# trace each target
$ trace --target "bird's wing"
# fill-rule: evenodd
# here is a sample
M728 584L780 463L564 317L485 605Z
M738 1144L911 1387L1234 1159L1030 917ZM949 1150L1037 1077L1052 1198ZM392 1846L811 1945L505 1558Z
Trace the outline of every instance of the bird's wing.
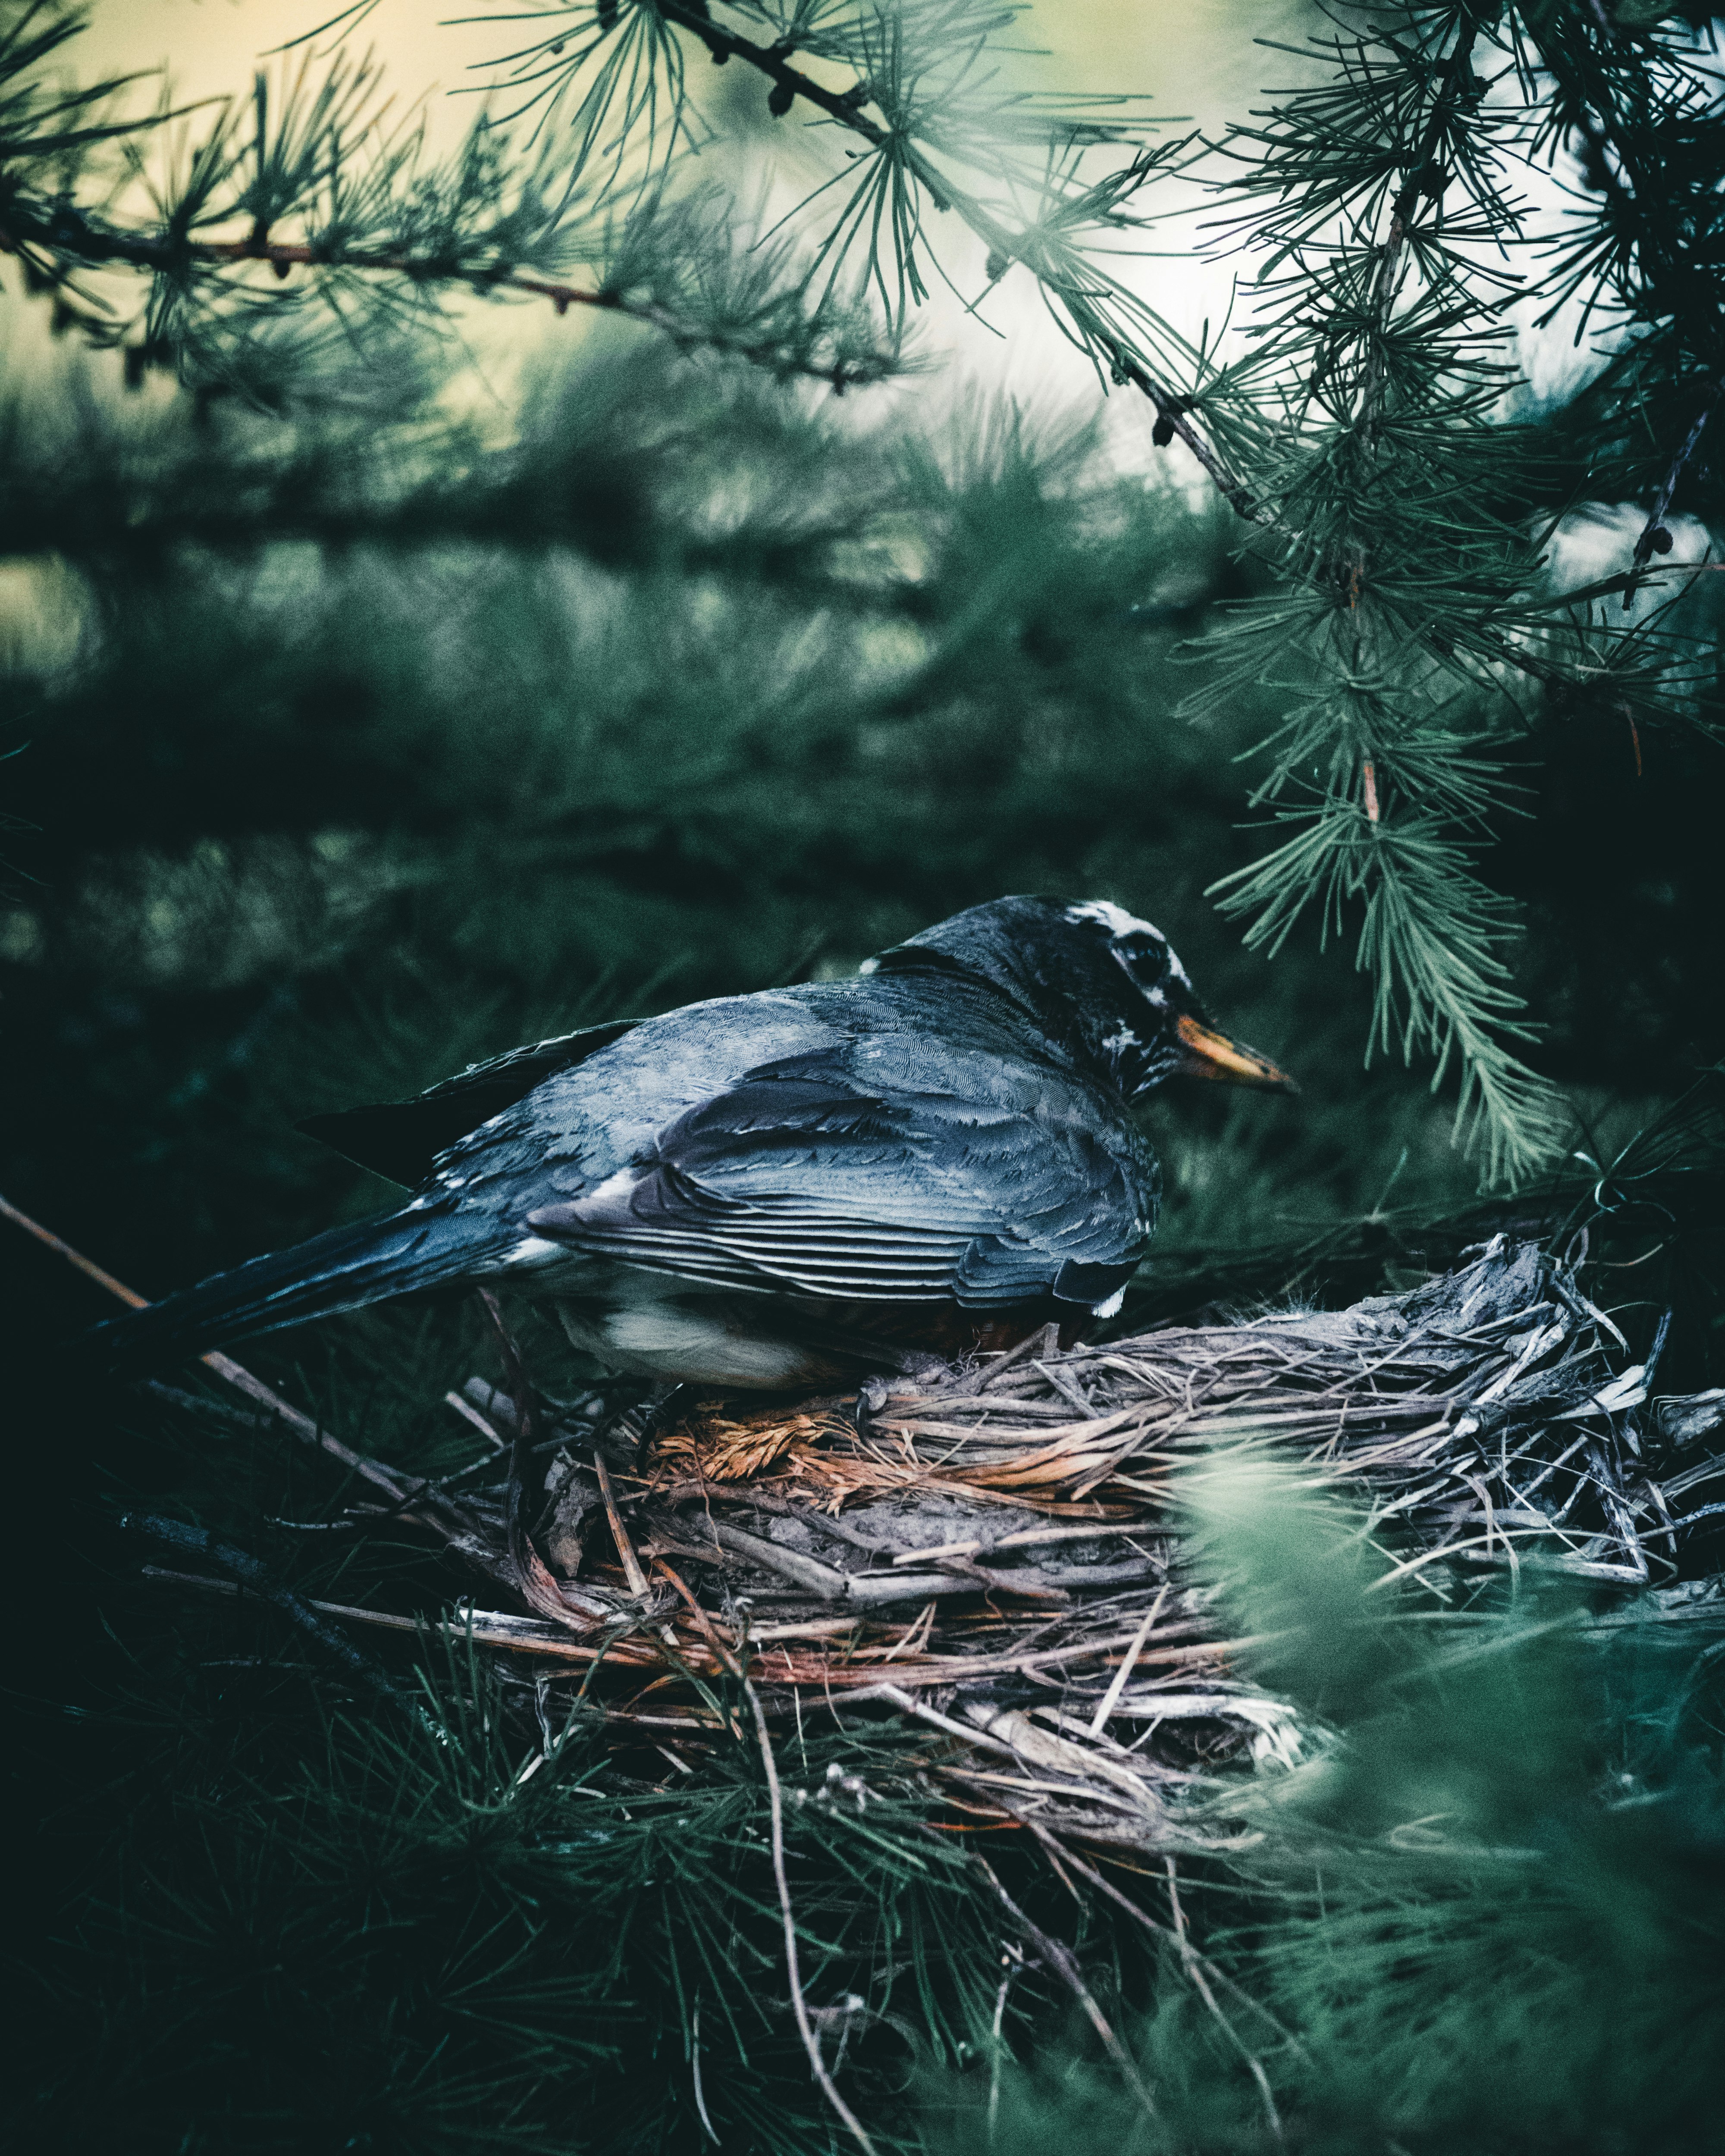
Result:
M958 1303L999 1308L1053 1296L1091 1306L1122 1288L1142 1259L1155 1217L1155 1163L1124 1125L1110 1133L1095 1114L1050 1112L1046 1085L985 1103L942 1092L906 1093L868 1086L811 1056L759 1070L667 1127L649 1159L614 1175L583 1198L532 1211L526 1224L582 1250L723 1286L849 1301Z
M630 1032L637 1020L605 1023L515 1050L470 1067L413 1098L313 1116L295 1127L363 1167L409 1188L417 1188L430 1173L437 1155L526 1096L546 1080L572 1068Z

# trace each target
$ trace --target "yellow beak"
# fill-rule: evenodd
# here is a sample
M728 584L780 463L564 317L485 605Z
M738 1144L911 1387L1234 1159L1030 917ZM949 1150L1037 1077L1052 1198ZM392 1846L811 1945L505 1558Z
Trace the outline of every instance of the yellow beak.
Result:
M1185 1051L1176 1068L1178 1075L1293 1093L1299 1090L1295 1081L1266 1058L1183 1014L1177 1019L1176 1029Z

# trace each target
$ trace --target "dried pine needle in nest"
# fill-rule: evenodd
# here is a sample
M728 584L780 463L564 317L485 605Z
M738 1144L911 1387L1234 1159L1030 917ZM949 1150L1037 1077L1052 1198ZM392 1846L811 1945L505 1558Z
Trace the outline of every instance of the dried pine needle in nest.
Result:
M1250 1682L1217 1594L1186 1562L1192 1470L1272 1459L1297 1468L1301 1488L1335 1492L1363 1517L1388 1583L1452 1596L1469 1580L1533 1558L1605 1588L1645 1589L1671 1575L1686 1491L1725 1468L1710 1458L1661 1486L1643 1463L1647 1372L1624 1368L1622 1337L1548 1255L1497 1238L1455 1272L1340 1312L1288 1312L1057 1352L1051 1335L932 1377L778 1411L701 1406L644 1441L533 1408L518 1367L506 1393L472 1380L466 1405L513 1440L511 1479L490 1491L444 1491L368 1462L398 1506L533 1614L470 1606L445 1623L481 1648L582 1690L585 1702L684 1766L747 1720L860 1711L907 1717L942 1733L926 1757L941 1799L971 1824L1020 1822L1075 1840L1147 1851L1238 1848L1249 1840L1230 1768L1296 1760L1306 1737L1288 1707ZM1696 1441L1719 1421L1718 1402L1661 1403ZM319 1620L414 1629L417 1618L321 1604ZM537 1487L529 1466L565 1440Z

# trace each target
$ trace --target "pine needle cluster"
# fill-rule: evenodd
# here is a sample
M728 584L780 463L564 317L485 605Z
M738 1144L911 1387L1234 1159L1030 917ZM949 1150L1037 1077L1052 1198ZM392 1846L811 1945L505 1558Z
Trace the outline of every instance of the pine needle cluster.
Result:
M1718 246L1715 177L1725 151L1725 113L1707 40L1685 26L1630 27L1596 9L1460 5L1357 9L1315 46L1324 72L1219 146L1235 170L1217 246L1255 266L1247 357L1218 368L1204 396L1256 478L1255 505L1280 585L1211 639L1219 665L1192 705L1209 710L1247 680L1274 680L1288 701L1255 796L1286 833L1275 850L1218 887L1254 941L1276 948L1309 907L1332 933L1360 906L1359 962L1375 982L1374 1040L1461 1065L1460 1127L1483 1137L1491 1174L1522 1178L1558 1140L1558 1103L1519 1056L1530 1036L1508 959L1517 919L1474 869L1481 839L1518 805L1501 748L1543 704L1606 703L1633 727L1692 708L1711 660L1668 629L1669 605L1622 622L1654 551L1671 549L1662 517L1697 451L1721 368L1717 309L1702 301L1706 257ZM1615 486L1652 504L1630 570L1577 590L1551 592L1541 572L1563 513L1529 514L1541 488L1531 431L1505 417L1519 375L1517 316L1598 331L1643 423L1640 456L1616 463ZM1572 180L1565 162L1578 144L1591 162ZM1673 129L1686 147L1651 151Z

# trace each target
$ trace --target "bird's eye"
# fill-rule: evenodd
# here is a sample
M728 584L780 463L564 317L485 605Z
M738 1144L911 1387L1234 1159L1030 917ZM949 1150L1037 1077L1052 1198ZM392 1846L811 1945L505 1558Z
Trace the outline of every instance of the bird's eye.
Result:
M1133 979L1142 989L1152 989L1160 985L1167 978L1168 968L1168 952L1166 943L1141 936L1123 939L1115 946L1117 955Z

